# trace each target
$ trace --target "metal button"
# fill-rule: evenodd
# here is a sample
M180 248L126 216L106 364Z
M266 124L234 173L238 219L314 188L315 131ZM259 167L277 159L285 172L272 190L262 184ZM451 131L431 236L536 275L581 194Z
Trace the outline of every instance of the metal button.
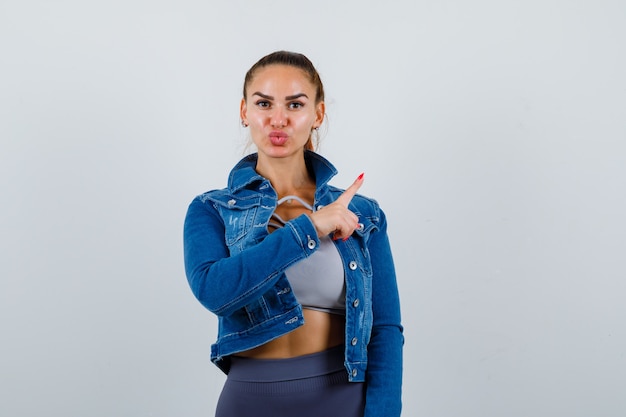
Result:
M318 211L322 209L324 206L322 205L318 205L317 208Z
M352 376L355 377L356 377L358 372L357 369L353 369L352 372Z
M357 269L357 263L355 261L351 261L349 264L349 268L354 271L355 270Z
M354 300L353 303L353 307L355 307L355 308L359 306L360 302L358 298Z
M358 340L355 336L354 338L352 338L351 343L354 347L358 342Z
M362 223L358 223L358 226L356 230L361 231L364 229L364 225Z
M316 241L310 238L309 239L307 244L309 249L313 250L316 246Z
M228 205L230 206L234 206L236 204L236 200L232 199L228 201Z

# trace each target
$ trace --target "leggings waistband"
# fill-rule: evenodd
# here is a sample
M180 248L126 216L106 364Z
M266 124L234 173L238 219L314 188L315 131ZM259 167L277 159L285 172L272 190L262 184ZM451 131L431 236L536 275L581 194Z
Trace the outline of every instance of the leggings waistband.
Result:
M279 359L260 359L232 356L230 370L227 378L234 381L259 382L271 382L284 381L307 378L329 374L340 370L344 370L344 346L342 345L320 352L291 358Z

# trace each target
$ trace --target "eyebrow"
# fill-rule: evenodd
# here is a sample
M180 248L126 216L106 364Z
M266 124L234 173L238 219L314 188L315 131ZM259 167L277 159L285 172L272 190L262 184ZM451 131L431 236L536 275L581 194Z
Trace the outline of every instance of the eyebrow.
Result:
M286 101L294 100L301 97L304 97L308 99L307 95L303 93L299 93L297 94L285 97ZM254 95L258 95L262 98L269 100L274 100L274 97L272 96L267 95L260 92L256 92L252 94Z

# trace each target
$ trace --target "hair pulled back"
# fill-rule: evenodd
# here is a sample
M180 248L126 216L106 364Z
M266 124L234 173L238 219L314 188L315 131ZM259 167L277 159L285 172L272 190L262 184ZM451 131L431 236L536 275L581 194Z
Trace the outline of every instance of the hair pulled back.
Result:
M318 72L311 61L304 55L300 53L292 52L283 50L274 52L267 55L258 60L248 71L245 76L243 88L243 99L247 101L247 87L252 81L254 77L259 70L271 65L285 65L300 69L305 73L309 80L315 87L316 92L315 103L317 104L323 101L325 97L323 84ZM310 136L305 146L308 150L315 150Z

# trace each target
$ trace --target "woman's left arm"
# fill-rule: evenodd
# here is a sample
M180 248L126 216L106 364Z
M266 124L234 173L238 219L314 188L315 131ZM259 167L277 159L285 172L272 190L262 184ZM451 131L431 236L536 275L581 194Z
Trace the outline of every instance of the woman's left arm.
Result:
M372 303L373 323L371 337L368 347L368 360L366 382L367 386L366 399L365 417L396 417L401 415L401 402L403 359L402 354L404 339L401 318L399 296L393 259L387 232L387 225L384 213L380 211L380 223L377 231L373 232L369 242L369 252L371 257L373 274L372 281Z

